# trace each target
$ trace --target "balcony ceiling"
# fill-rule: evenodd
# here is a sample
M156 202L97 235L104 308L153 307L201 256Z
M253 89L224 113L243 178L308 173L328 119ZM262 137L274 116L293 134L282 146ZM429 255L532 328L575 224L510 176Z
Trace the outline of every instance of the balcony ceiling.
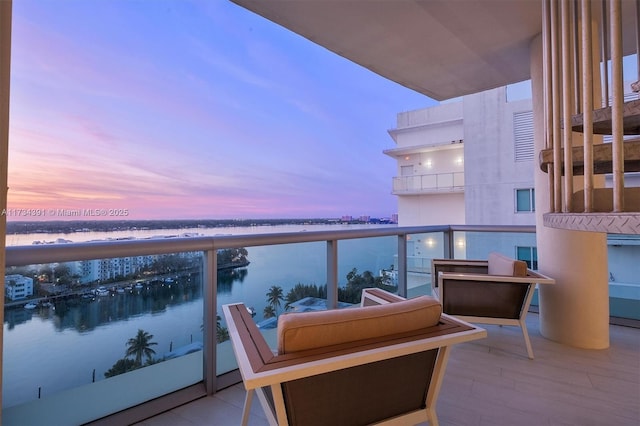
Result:
M231 0L236 3L380 75L437 100L447 99L525 80L530 77L529 62L529 43L541 31L541 0L396 0L390 1L366 0Z
M542 0L230 0L382 76L439 101L474 93L530 79L529 45L532 39L542 31ZM624 54L635 53L635 1L622 0ZM601 19L600 2L593 2L593 17L597 22Z

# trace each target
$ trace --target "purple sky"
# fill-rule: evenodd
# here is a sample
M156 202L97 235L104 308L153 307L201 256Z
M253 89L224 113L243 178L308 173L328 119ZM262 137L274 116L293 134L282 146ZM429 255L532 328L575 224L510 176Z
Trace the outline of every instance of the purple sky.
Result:
M396 173L396 162L381 151L395 146L386 130L395 127L396 113L435 105L434 101L376 75L264 19L224 0L177 1L147 0L20 0L13 3L13 33L9 175L9 207L13 209L43 209L33 217L9 211L8 220L61 219L59 209L126 209L128 219L244 218L372 216L385 218L396 212L396 199L391 193L391 179Z

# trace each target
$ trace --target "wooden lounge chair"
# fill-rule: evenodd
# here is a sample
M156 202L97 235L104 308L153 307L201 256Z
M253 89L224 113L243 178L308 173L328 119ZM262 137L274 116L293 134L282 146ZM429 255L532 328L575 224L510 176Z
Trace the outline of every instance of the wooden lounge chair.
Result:
M490 253L487 260L464 260L436 259L432 260L432 282L433 294L441 300L443 307L443 312L472 323L507 325L519 326L522 330L529 359L534 358L525 320L532 299L536 284L554 284L555 280L527 268L526 262L509 258L498 253Z
M363 292L361 307L316 312L283 314L278 321L278 348L275 352L268 346L243 304L224 305L223 309L238 364L247 393L242 420L243 425L247 424L252 397L256 393L271 425L302 425L307 426L385 424L406 425L429 421L431 426L438 424L435 408L451 345L486 337L485 330L443 314L439 302L428 296L407 300L379 289L368 289Z

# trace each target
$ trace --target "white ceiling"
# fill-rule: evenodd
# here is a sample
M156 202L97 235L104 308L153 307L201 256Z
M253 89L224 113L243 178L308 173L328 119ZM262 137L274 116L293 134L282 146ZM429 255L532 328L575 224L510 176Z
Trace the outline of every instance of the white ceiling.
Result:
M530 64L529 47L532 39L542 32L542 0L231 0L236 3L376 73L437 100L444 100L530 79ZM635 0L622 0L625 52L636 52ZM600 20L602 1L592 0L594 20Z
M231 0L236 3L307 38L312 41L385 77L437 100L442 100L529 79L529 43L541 30L541 0Z

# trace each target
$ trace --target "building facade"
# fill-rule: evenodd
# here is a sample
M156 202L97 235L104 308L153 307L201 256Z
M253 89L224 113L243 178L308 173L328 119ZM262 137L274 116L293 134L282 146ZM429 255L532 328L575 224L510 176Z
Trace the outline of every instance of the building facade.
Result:
M18 274L5 275L5 297L12 301L21 300L33 295L33 278L28 277Z
M534 175L537 159L534 153L533 112L531 98L510 100L506 86L459 98L455 101L428 108L398 114L396 128L388 131L398 147L383 151L397 160L397 177L393 178L392 191L398 198L398 220L400 225L409 226L451 224L484 225L536 225ZM610 234L607 239L610 302L612 315L640 319L638 308L640 301L640 237ZM535 270L538 266L538 250L535 236L530 234L504 234L497 236L458 233L455 240L455 257L472 259L485 258L490 251L497 251L525 261ZM426 236L421 239L409 242L408 249L414 273L429 275L431 259L443 256L444 243L435 236ZM630 173L628 177L631 185L637 186L638 173ZM605 175L605 184L611 187L611 175ZM627 93L626 100L637 98L637 93ZM446 183L442 176L453 176ZM604 142L609 143L611 138L605 138Z

